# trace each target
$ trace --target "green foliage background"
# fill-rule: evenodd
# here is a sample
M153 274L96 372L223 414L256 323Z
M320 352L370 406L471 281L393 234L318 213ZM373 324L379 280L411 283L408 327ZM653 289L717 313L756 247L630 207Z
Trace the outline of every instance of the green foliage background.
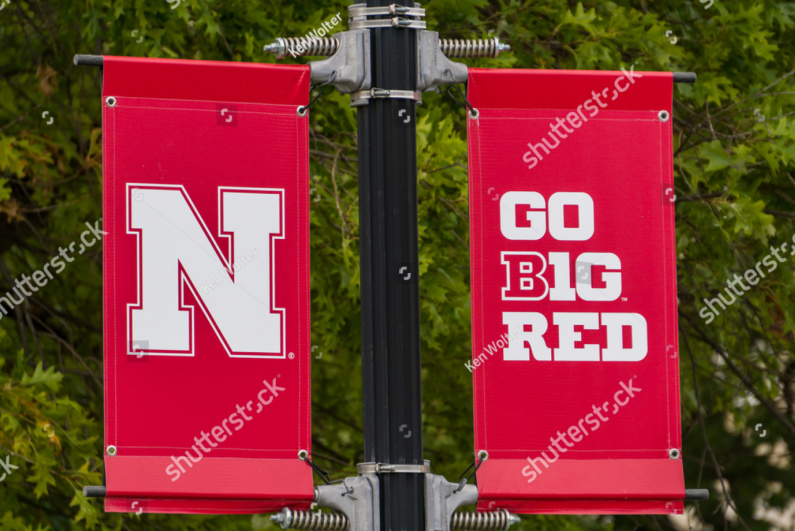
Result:
M465 60L470 66L615 70L635 62L636 70L695 71L699 77L696 86L676 85L674 110L677 240L685 472L687 486L710 488L712 501L687 505L691 527L770 529L764 509L792 508L795 486L791 455L795 447L794 266L791 258L709 325L697 316L703 297L714 297L736 273L741 274L770 252L768 247L792 240L795 207L795 3L774 0L584 1L433 0L426 4L429 27L450 38L498 36L514 49L496 60ZM300 36L340 11L346 17L345 3L213 0L154 1L66 0L0 0L0 293L10 288L14 278L38 269L101 215L101 129L99 69L73 67L74 53L275 62L261 47L277 36ZM81 486L102 484L102 435L101 248L96 245L0 323L0 457L20 467L0 483L0 529L270 529L266 516L199 517L103 514L100 501L83 498ZM418 113L419 194L425 451L436 472L455 480L473 457L471 376L463 364L470 356L466 130L463 110L446 97L427 92ZM346 96L334 93L318 102L311 111L311 174L314 189L311 215L312 341L325 355L313 364L314 456L336 478L354 474L354 464L362 458L356 118ZM520 529L672 529L668 517L535 517L525 517Z

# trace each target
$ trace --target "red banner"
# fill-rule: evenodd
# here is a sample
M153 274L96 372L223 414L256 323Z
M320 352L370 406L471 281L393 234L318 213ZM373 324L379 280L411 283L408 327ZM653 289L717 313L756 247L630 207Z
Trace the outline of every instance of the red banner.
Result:
M310 392L308 201L308 117L297 115L297 107L308 103L309 67L111 57L105 56L103 89L104 241L105 434L106 510L111 512L194 513L263 513L290 507L308 507L314 495L311 468L297 457L300 450L310 451Z
M479 113L468 121L470 190L473 356L467 367L473 372L476 451L488 451L488 458L478 471L479 509L503 508L522 513L645 513L678 514L683 510L684 488L681 454L671 110L673 81L670 73L637 72L630 68L615 72L594 72L469 69L469 100Z

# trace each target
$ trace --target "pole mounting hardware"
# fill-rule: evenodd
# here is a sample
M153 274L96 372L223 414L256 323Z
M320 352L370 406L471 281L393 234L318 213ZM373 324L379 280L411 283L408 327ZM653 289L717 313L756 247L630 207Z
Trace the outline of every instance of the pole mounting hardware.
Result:
M359 475L374 474L399 473L409 473L428 474L430 471L430 461L425 460L424 464L420 465L408 464L391 464L367 462L358 464L357 468Z
M354 107L368 104L368 99L382 99L386 98L403 99L407 99L417 101L420 105L422 102L421 93L408 90L400 90L376 88L372 88L368 90L357 91L351 95L351 106Z
M349 5L349 29L352 30L395 27L396 28L418 29L419 30L427 28L426 22L418 19L425 16L425 10L418 7L407 7L396 4L392 4L388 6L376 7L367 7L367 3ZM390 16L390 18L369 19L376 16ZM406 17L418 17L416 18L404 18Z
M274 42L263 47L264 51L276 54L277 58L282 58L289 54L293 56L327 56L324 60L309 62L311 73L310 78L313 83L325 83L334 77L330 83L342 93L351 95L351 107L367 105L370 99L381 98L411 99L421 103L421 92L435 89L444 84L466 83L467 65L451 61L448 57L497 57L501 52L510 51L510 46L493 37L486 39L440 39L438 33L425 30L426 22L417 19L425 16L425 10L415 3L415 7L407 7L396 4L378 7L369 7L364 3L349 6L349 30L326 37L315 39L306 37L292 38L276 38ZM373 88L371 81L371 28L405 27L417 30L416 86L414 91ZM379 16L392 18L370 19Z
M394 17L389 19L364 20L356 21L350 21L349 26L351 30L381 28L398 27L412 29L425 29L427 26L425 21L413 20L400 17Z
M371 16L391 16L402 15L418 17L425 17L425 9L417 7L407 7L396 4L392 4L388 6L378 7L367 7L364 2L359 4L354 4L348 7L349 13L349 19Z

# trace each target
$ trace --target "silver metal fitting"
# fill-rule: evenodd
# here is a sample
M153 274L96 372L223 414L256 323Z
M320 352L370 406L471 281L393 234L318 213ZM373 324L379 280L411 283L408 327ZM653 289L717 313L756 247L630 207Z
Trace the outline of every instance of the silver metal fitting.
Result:
M346 516L340 513L325 513L320 511L314 512L298 510L293 510L285 508L279 513L271 515L271 521L280 525L281 529L297 529L331 531L343 531L349 529L349 522Z
M421 8L416 3L416 7L407 7L397 4L392 4L388 6L374 7L369 7L364 3L349 5L349 30L397 27L411 29L425 29L427 26L426 22L420 19L425 16L425 10ZM389 16L392 18L379 18L373 19L368 17L382 17Z
M303 56L333 56L341 45L336 35L331 37L313 38L302 37L276 38L274 42L263 47L263 51L275 54L277 59L281 59L289 55L294 57ZM486 57L496 58L499 54L512 50L509 44L500 42L498 37L487 39L439 39L438 45L445 56L451 58Z
M444 84L466 83L467 77L467 65L451 61L447 57L496 57L501 53L510 50L510 46L500 42L497 37L485 39L439 39L438 33L424 30L426 23L420 19L426 12L417 4L411 8L395 4L371 8L361 3L349 6L349 30L325 38L278 38L272 43L264 47L264 51L274 53L280 59L288 53L293 56L321 55L329 58L309 63L311 71L310 78L312 83L330 84L345 94L351 94L351 107L367 105L372 98L395 98L412 99L421 104L421 92L433 90ZM371 87L370 28L395 26L417 29L417 70L415 90L396 90ZM367 17L391 17L372 19Z
M486 512L458 512L454 513L450 524L450 530L461 530L465 531L476 530L507 530L515 523L519 523L520 518L503 509L502 510Z
M500 42L498 37L494 37L487 39L440 39L440 46L444 55L450 58L483 57L489 57L494 58L498 57L500 53L510 51L510 45Z
M419 31L417 42L417 90L421 92L432 90L444 84L465 83L468 76L468 70L465 64L451 61L443 52L438 33L430 31Z
M281 59L289 55L293 57L304 56L331 56L338 50L340 43L338 39L333 37L321 37L317 38L307 37L291 37L285 38L277 37L274 42L263 47L263 51L274 53L277 59Z
M356 92L351 95L351 106L355 107L368 104L370 99L382 99L386 98L401 99L408 99L413 100L421 104L422 102L422 97L420 92L405 90L386 89L376 88L372 88L368 90L363 90Z
M318 506L338 511L346 516L349 523L350 529L357 531L372 531L379 528L380 517L379 484L379 477L374 474L368 474L345 479L343 483L336 483L316 486L316 502Z
M326 59L309 63L310 69L310 78L313 83L325 83L333 79L331 85L338 89L341 93L348 94L371 88L370 57L370 32L366 30L340 32L331 38L339 43L334 54Z
M397 4L392 4L388 6L376 7L367 7L366 3L352 4L348 7L349 15L349 20L360 20L370 16L374 16L401 15L417 17L424 17L426 13L424 9L419 7L419 3L415 3L415 7L408 7Z
M408 464L395 464L373 463L370 462L362 463L357 464L357 470L360 475L371 474L398 473L415 473L428 474L430 471L430 460L425 460L424 464L420 465Z
M471 485L465 485L462 489L458 489L458 484L447 481L443 476L428 474L425 477L425 506L426 522L425 531L478 530L506 530L513 524L519 522L519 518L503 509L483 512L457 512L458 507L476 505L478 498L477 486Z

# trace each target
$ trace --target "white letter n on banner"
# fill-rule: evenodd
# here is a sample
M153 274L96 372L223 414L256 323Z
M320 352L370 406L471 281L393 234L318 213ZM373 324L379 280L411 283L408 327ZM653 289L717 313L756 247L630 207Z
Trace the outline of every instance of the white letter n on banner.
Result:
M228 253L223 254L208 230L203 219L183 187L127 184L127 233L138 237L138 303L128 305L128 353L138 355L194 356L195 351L193 306L184 303L184 289L189 288L230 357L284 357L284 310L274 306L274 240L283 238L283 190L273 189L218 187L219 237L228 241Z

